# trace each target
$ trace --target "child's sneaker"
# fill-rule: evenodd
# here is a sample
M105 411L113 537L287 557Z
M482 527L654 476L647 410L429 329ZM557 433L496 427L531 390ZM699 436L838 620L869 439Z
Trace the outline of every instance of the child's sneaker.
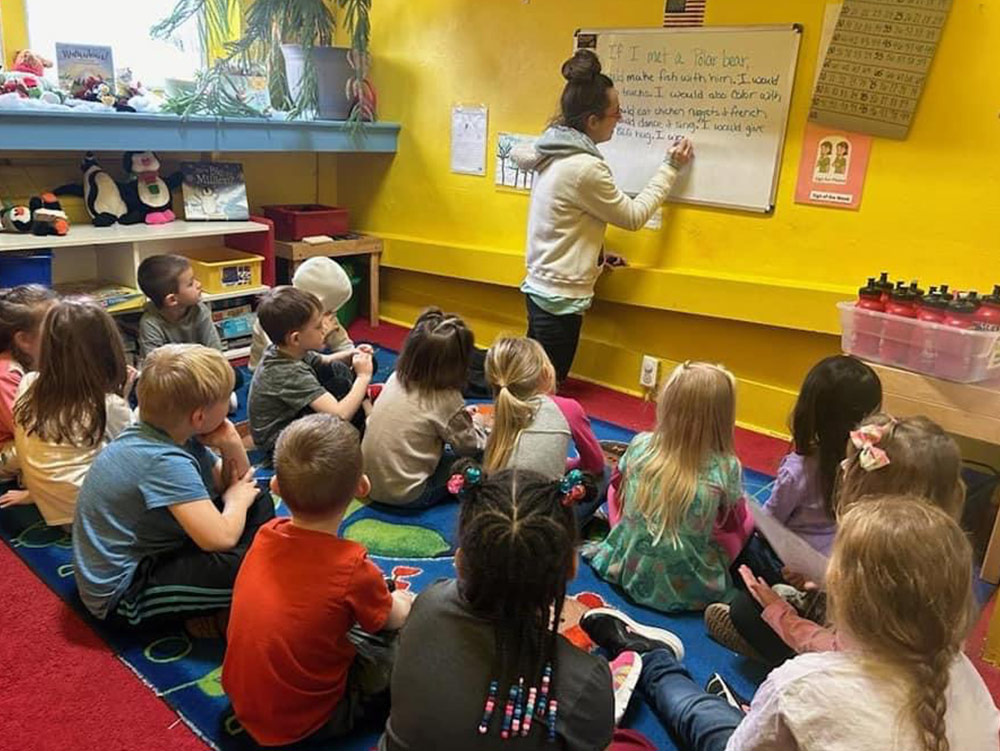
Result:
M616 726L620 723L628 707L629 702L637 684L642 670L642 657L635 651L624 651L610 663L614 696L614 721Z
M705 686L705 691L710 694L723 698L727 703L745 714L748 712L750 702L732 690L719 673L714 673Z
M680 661L684 656L684 647L679 637L668 630L638 623L626 614L609 607L591 609L580 618L580 626L595 643L614 657L626 651L634 651L642 653L659 649L667 649Z
M367 396L370 402L374 404L378 397L381 393L384 386L383 384L370 384L367 389Z
M704 613L704 620L709 636L723 646L737 653L758 661L763 661L758 652L740 635L732 621L729 604L715 603L708 606Z

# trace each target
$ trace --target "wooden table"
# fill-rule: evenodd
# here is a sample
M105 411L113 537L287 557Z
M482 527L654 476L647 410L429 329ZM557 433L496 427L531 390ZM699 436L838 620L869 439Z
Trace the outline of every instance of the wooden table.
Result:
M879 376L883 387L883 402L885 411L899 417L924 415L936 422L948 432L1000 446L1000 383L994 382L989 385L977 384L961 384L873 363L869 363ZM998 513L983 560L981 578L992 583L1000 582L1000 515Z
M309 258L318 257L338 258L367 255L369 260L369 317L371 327L379 326L379 273L380 259L383 248L383 241L379 238L367 235L353 234L340 238L336 238L331 242L313 244L301 242L274 241L275 256L289 261L289 280L299 265Z

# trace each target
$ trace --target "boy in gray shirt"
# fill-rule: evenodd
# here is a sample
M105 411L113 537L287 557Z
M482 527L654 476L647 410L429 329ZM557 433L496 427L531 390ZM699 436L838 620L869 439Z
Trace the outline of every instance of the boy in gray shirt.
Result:
M137 275L140 288L149 299L139 323L139 339L140 355L143 359L151 352L167 343L186 343L201 344L222 352L223 346L207 305L201 301L202 285L196 280L189 259L178 255L166 254L147 257L139 266Z
M298 417L311 413L331 414L351 423L363 434L366 418L365 401L373 372L371 348L364 346L321 356L316 351L324 346L323 307L318 298L309 293L291 286L279 286L263 295L257 311L259 323L273 343L266 348L251 382L248 405L250 429L256 447L269 456L281 431Z

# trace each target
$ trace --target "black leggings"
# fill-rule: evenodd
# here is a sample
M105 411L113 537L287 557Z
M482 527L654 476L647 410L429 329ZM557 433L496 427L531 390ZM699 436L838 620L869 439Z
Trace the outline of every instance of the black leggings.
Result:
M528 326L527 336L539 342L547 353L555 369L557 382L562 382L567 378L577 350L583 318L582 314L572 314L558 315L547 312L537 305L530 296L526 295Z
M205 552L189 539L177 550L143 559L134 573L129 586L107 618L109 625L128 628L163 626L196 616L210 614L229 607L236 576L243 559L259 527L274 517L274 502L268 490L261 490L248 510L243 533L235 546L226 552ZM221 508L221 499L214 499L214 503Z

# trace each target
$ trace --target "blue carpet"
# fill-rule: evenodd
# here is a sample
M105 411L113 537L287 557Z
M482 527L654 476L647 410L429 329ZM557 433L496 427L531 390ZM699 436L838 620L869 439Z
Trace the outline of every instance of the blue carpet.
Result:
M138 635L113 631L90 617L79 600L74 582L69 539L61 530L46 527L33 506L11 508L0 512L0 536L52 589L92 625L124 663L171 705L193 730L219 751L242 751L256 747L229 714L228 703L219 682L224 645L221 640L191 639L180 629ZM431 558L416 558L373 550L373 560L389 575L417 592L436 579L454 576L452 558L457 512L456 504L446 504L418 513L389 512L354 504L342 527L343 535L357 539L371 537L375 545L385 544L385 526L410 526L415 535L434 534L442 550ZM688 654L686 663L695 680L704 683L716 670L728 678L737 692L750 697L765 675L763 669L716 644L706 636L700 614L669 616L631 604L620 591L595 576L589 565L581 563L578 576L569 589L576 598L585 593L625 612L640 621L668 628L683 638ZM622 725L640 730L662 751L674 751L677 747L644 703L635 697ZM366 751L376 742L377 730L371 729L338 741L312 745L296 744L296 748ZM599 439L628 441L633 433L612 424L594 420L593 425ZM743 474L747 493L756 497L765 496L771 478L748 470ZM396 355L386 350L378 350L379 370L376 380L383 381L391 371ZM242 393L237 419L244 418L246 393ZM257 474L264 481L269 473L262 471ZM279 503L278 514L288 513Z

